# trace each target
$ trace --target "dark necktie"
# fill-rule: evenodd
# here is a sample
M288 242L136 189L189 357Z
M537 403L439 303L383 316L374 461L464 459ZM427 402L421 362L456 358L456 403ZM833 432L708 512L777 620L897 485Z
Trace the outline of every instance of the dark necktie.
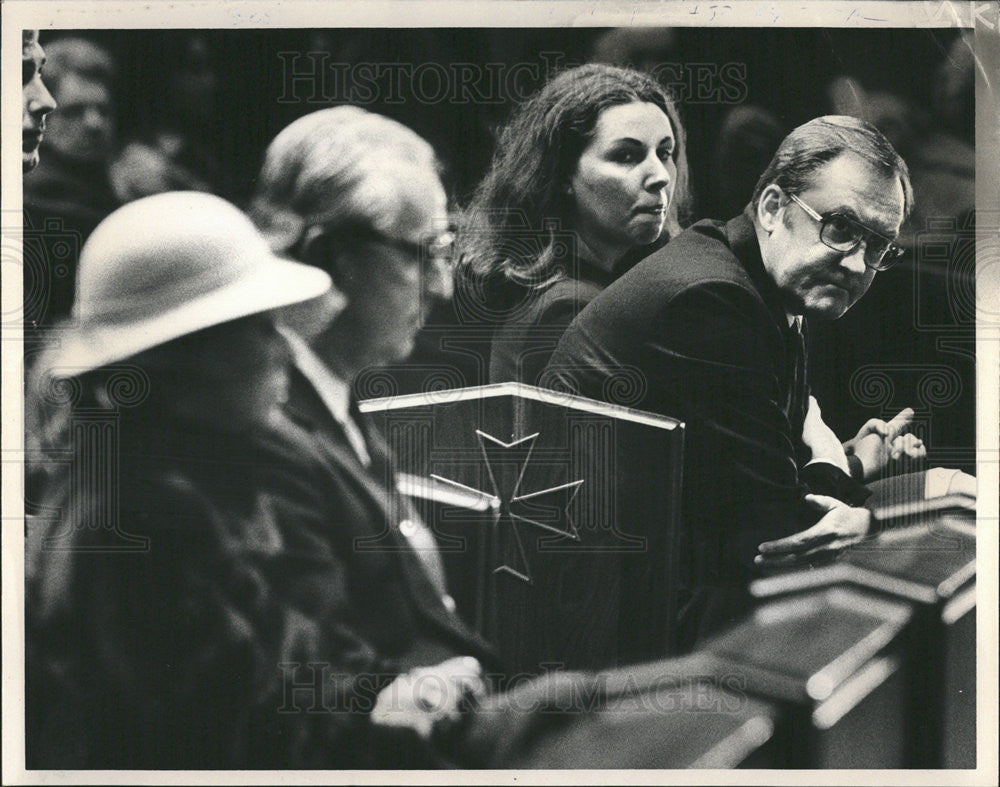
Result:
M789 383L787 394L786 411L792 434L801 436L808 404L806 377L806 353L805 336L800 326L800 322L796 318L784 333L786 349L787 379Z

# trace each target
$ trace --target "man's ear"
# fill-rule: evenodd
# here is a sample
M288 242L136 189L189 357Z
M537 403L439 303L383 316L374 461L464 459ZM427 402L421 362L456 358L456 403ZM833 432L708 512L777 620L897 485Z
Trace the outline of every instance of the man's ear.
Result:
M777 184L770 184L761 193L756 210L758 223L765 232L770 233L774 231L781 220L784 207L787 203L783 190Z
M353 278L353 270L348 259L349 255L338 246L335 239L318 227L312 227L303 238L300 249L301 261L319 268L325 271L331 276L335 287L344 290Z

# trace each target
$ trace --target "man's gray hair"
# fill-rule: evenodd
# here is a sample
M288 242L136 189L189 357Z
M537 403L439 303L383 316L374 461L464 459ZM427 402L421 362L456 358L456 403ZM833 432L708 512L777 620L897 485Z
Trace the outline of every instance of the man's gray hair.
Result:
M401 185L426 172L437 176L440 169L432 147L411 129L389 118L353 106L341 106L313 112L295 121L281 131L268 147L249 213L276 253L291 256L308 225L367 226L380 231L390 231L407 206Z

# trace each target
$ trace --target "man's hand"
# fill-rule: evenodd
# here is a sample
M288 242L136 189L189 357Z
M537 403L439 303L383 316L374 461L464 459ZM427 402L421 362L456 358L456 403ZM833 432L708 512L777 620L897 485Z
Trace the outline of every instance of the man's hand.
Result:
M399 676L379 693L371 717L372 723L383 726L412 728L425 740L430 738L434 726L444 720L455 722L461 717L463 704L471 698L481 698L486 692L481 666L477 659L467 656L452 658L433 666L417 668Z
M914 435L907 433L915 412L910 408L905 408L888 422L878 419L871 419L863 425L855 437L844 443L844 451L848 456L855 455L861 462L864 473L863 480L868 481L881 477L892 465L905 460L912 462L924 459L927 452L923 442Z
M834 498L821 495L806 495L805 499L808 504L819 511L825 512L822 518L814 525L806 530L781 539L760 544L758 548L759 552L755 559L757 565L767 569L792 567L834 557L845 548L862 540L868 534L871 524L871 513L866 509L849 506Z

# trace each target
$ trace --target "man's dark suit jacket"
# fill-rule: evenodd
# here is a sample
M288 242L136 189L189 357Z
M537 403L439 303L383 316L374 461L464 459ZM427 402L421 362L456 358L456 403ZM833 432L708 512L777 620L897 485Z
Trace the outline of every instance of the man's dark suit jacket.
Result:
M383 656L391 656L402 671L438 663L459 654L479 657L486 669L498 669L496 657L489 645L446 608L420 561L399 530L400 523L415 512L396 490L396 479L387 447L373 425L352 405L352 417L363 432L372 462L369 468L361 463L342 429L307 379L297 369L293 369L289 398L284 410L292 421L312 436L317 451L324 459L324 470L329 481L321 496L315 497L310 514L322 520L346 566L347 588L359 635Z
M625 370L639 373L642 389L636 407L681 419L686 424L683 477L684 556L682 581L690 600L681 610L682 639L689 643L713 626L734 619L743 609L742 589L754 574L753 561L759 543L800 531L818 518L802 499L811 490L854 502L863 500L865 490L832 465L817 463L801 471L809 457L800 437L808 401L804 337L790 324L776 287L765 270L749 213L725 223L708 220L698 222L609 287L578 315L562 338L545 373L563 387L600 400L618 389L608 381Z

